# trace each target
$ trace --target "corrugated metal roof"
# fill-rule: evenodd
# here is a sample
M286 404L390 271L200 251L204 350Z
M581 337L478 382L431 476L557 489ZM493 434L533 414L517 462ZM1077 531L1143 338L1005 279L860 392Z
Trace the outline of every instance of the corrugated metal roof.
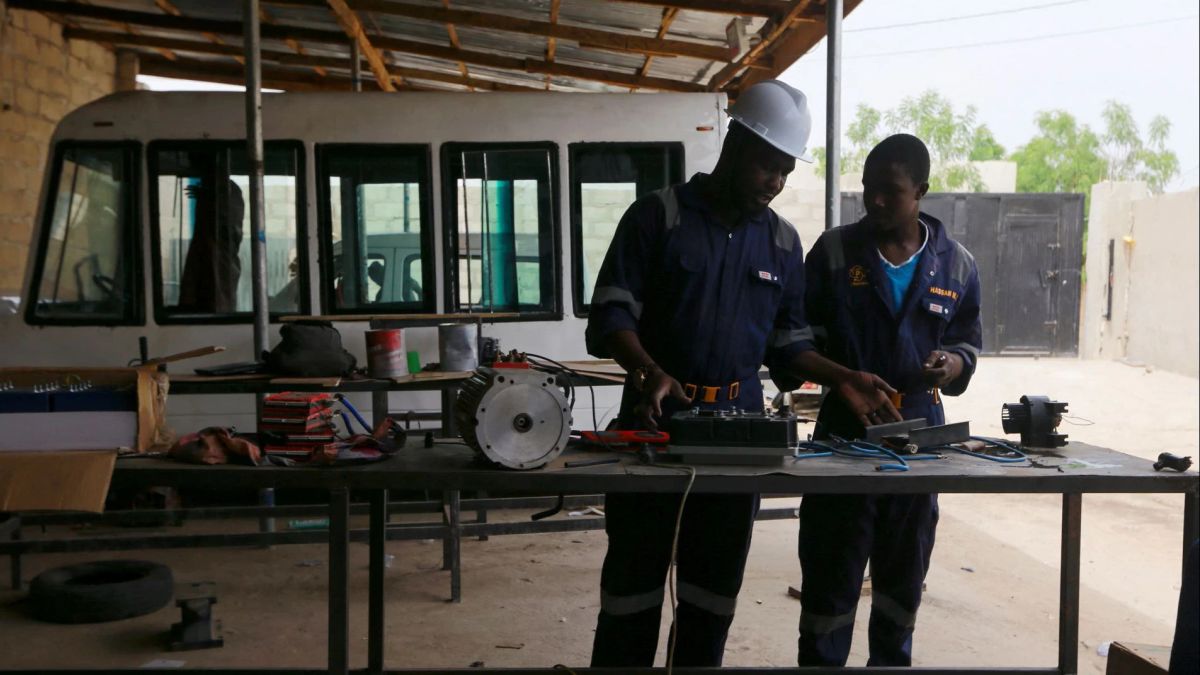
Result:
M717 90L735 94L745 84L778 74L799 56L813 46L823 34L824 0L662 0L638 0L345 0L398 88L476 89L521 88L570 91ZM142 72L203 80L238 81L243 3L236 0L8 0L9 8L42 11L67 25L63 35L131 49L142 55ZM264 0L262 17L263 86L302 89L348 89L351 43L335 11L323 0ZM725 31L741 9L749 46L763 45L750 55L733 54ZM369 86L377 86L377 75L364 63L361 74ZM861 0L846 0L850 10Z

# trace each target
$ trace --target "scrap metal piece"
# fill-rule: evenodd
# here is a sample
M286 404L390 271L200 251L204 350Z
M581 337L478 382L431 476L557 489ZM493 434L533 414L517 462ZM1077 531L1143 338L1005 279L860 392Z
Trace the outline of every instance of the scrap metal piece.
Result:
M925 427L910 430L908 434L909 442L919 448L940 445L945 445L963 442L970 440L969 421L959 422L935 426Z
M917 418L902 421L869 426L865 427L863 440L878 444L886 438L893 436L908 437L911 430L926 427L927 423L926 418Z
M215 634L211 610L212 605L216 603L215 584L211 582L192 583L190 594L177 600L176 605L180 607L182 616L181 621L171 626L169 650L176 651L223 647L223 638Z

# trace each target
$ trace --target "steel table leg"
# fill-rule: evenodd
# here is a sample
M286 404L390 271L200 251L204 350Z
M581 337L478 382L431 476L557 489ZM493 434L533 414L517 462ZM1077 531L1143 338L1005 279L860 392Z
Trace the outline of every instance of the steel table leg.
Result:
M449 540L451 564L451 602L457 603L461 601L461 539L462 531L461 524L460 491L454 490L449 492L450 506Z
M21 590L22 586L22 562L20 553L12 553L10 556L10 573L11 577L10 584L12 590L17 591ZM11 541L19 541L21 538L21 524L20 515L13 513L11 517L9 537Z
M1060 572L1059 645L1059 672L1063 675L1076 675L1078 671L1078 642L1079 626L1081 519L1082 495L1077 493L1063 493Z
M349 492L345 489L335 489L330 492L329 516L330 520L329 531L328 626L328 672L334 675L346 675L349 671L349 600L348 585L349 517Z
M376 428L388 414L389 398L387 391L377 391L372 393L372 423Z
M488 521L488 511L485 505L481 504L476 511L476 522L486 524ZM487 491L479 491L477 496L481 501L489 497ZM480 535L478 538L479 541L486 541L489 539L488 535Z
M368 672L374 675L380 674L384 671L385 621L384 575L388 493L385 489L370 493L369 549L368 650Z
M1183 571L1186 575L1187 554L1191 545L1200 535L1200 493L1194 491L1184 492L1183 552Z

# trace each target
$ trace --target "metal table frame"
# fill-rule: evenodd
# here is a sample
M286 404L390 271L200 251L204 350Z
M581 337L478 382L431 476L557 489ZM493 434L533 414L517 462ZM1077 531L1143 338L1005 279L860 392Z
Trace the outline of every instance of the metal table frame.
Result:
M643 469L633 476L624 465L561 471L512 472L478 467L464 448L443 447L427 450L408 449L386 461L358 467L312 469L302 468L179 465L147 459L124 460L113 475L114 486L169 485L179 487L229 486L248 487L299 487L329 491L329 643L327 668L301 672L350 673L348 573L350 490L370 493L368 647L366 674L389 672L384 667L384 546L387 536L385 491L391 489L487 490L502 487L513 492L583 494L602 492L680 492L687 478L680 472ZM961 672L1067 674L1077 673L1082 495L1086 493L1184 493L1184 547L1200 535L1198 512L1200 481L1195 474L1159 474L1150 469L1150 462L1113 451L1072 444L1063 454L1084 449L1120 470L1063 471L1002 468L959 462L962 472L931 475L917 468L905 475L874 472L869 464L834 459L823 465L805 464L813 469L808 475L720 473L721 469L703 470L696 476L693 491L711 493L758 492L765 495L791 495L807 493L1062 493L1059 636L1058 665L1046 668L906 668L909 674ZM858 668L854 669L806 669L801 672L883 672L887 669ZM504 671L509 673L564 672L532 668ZM449 529L459 533L464 525L452 514ZM734 669L736 673L761 673L770 669ZM411 673L448 672L444 669L406 670ZM601 671L606 672L638 672L645 669ZM601 672L577 667L573 672ZM678 673L704 672L677 668Z

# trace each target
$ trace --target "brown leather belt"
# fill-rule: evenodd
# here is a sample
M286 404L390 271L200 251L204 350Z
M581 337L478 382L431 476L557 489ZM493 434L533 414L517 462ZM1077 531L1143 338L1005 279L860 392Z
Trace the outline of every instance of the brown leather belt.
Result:
M698 385L689 383L684 385L684 394L695 403L716 403L723 400L732 401L737 399L740 393L740 382L736 381L726 386L712 386ZM700 398L696 399L699 393Z

